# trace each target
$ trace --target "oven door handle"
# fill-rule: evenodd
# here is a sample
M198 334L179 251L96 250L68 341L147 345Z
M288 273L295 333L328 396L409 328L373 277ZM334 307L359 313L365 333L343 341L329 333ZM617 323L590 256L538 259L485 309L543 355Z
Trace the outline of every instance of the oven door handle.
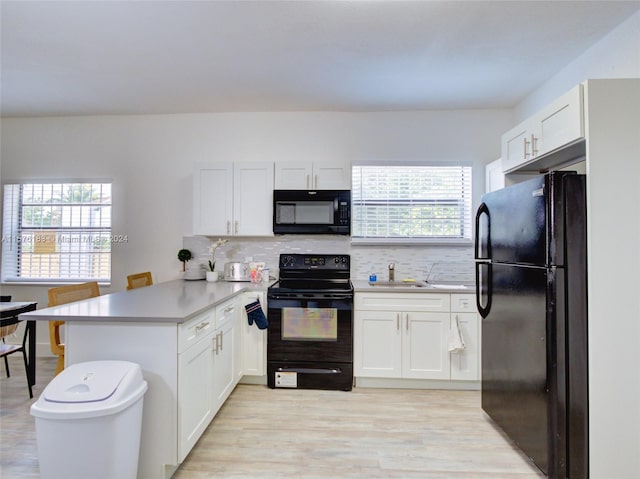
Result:
M339 368L307 368L285 367L280 367L275 371L282 372L293 372L309 374L341 374L342 370Z

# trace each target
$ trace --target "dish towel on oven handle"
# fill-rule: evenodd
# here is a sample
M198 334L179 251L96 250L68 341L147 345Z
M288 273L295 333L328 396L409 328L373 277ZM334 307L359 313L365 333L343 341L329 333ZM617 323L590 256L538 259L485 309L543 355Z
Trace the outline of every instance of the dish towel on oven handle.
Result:
M449 352L456 353L461 352L465 349L465 345L463 337L460 328L459 324L458 315L456 315L455 320L451 321L450 329L449 334Z
M249 304L245 305L249 325L253 325L254 321L258 328L262 330L268 328L269 322L263 311L259 299Z

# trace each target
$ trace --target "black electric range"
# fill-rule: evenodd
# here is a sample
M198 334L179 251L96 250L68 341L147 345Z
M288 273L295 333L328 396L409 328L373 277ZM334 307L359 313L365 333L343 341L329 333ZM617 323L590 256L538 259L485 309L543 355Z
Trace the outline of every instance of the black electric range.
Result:
M267 294L269 323L267 349L267 360L268 386L274 388L298 388L351 390L353 382L353 288L350 278L350 255L281 254L279 262L280 280L269 288Z

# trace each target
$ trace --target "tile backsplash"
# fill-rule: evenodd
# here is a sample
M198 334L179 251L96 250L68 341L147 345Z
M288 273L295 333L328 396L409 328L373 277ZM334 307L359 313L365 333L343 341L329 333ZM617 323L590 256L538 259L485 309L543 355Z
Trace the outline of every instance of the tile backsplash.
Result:
M410 278L420 281L474 283L473 249L471 245L459 246L444 246L352 245L349 237L341 237L330 235L284 235L268 238L228 237L229 241L215 251L216 270L223 271L225 262L265 262L272 275L277 277L278 260L280 253L351 254L351 276L353 280L367 280L372 272L376 273L380 282L387 279L389 263L394 263L396 280ZM183 240L183 247L191 251L195 262L199 262L206 266L210 259L209 248L217 238L201 236L185 236Z

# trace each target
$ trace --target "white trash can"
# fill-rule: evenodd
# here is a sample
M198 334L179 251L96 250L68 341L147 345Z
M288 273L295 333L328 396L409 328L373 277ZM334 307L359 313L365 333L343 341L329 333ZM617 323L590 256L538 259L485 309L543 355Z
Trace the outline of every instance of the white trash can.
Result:
M36 435L41 479L115 479L136 479L140 446L143 400L147 388L139 364L123 361L94 361L71 365L54 378L46 387L37 402L31 406L31 415L35 417Z

